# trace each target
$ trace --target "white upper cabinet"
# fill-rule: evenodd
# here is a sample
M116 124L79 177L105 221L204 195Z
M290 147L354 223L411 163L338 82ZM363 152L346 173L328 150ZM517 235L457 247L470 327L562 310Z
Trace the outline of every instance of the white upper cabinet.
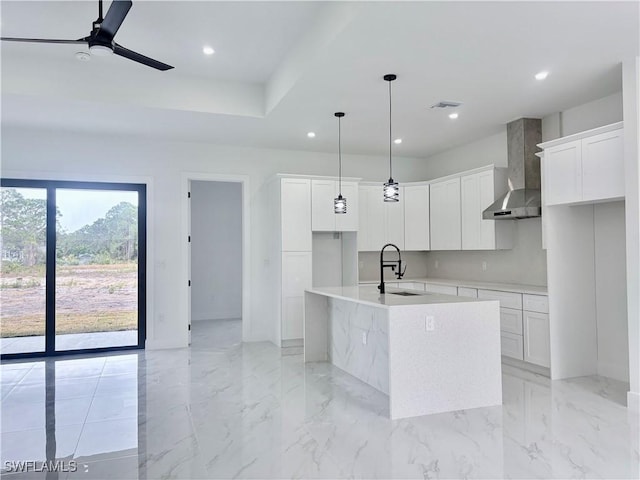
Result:
M400 187L400 197L398 202L383 202L385 218L385 235L384 244L380 246L380 248L387 243L395 244L400 250L405 250L405 222L404 213L405 201L404 194L405 190L404 187ZM382 198L382 189L379 189L378 195Z
M347 200L347 214L335 214L334 209L334 199L338 196L339 190L339 182L331 179L326 180L315 179L311 180L312 202L312 231L358 231L358 190L356 182L342 182L342 194Z
M344 214L334 214L336 225L336 231L358 231L359 209L359 199L358 182L348 182L342 181L342 196L347 200L347 212ZM337 197L339 192L339 183L337 180L336 183L335 197ZM333 201L331 205L333 208Z
M315 179L311 181L312 202L312 231L335 231L335 219L336 215L333 208L334 203L335 181L331 180L317 180Z
M544 150L543 173L544 205L554 205L603 201L624 198L624 166L622 122L540 144Z
M461 209L460 186L460 177L451 179L430 184L430 242L431 250L461 250Z
M281 182L281 200L280 204L281 212L281 225L282 251L312 251L311 210L311 183L310 179L297 178L284 178L280 180Z
M482 211L488 207L501 195L507 192L506 170L491 168L490 169L461 177L461 218L462 250L491 250L513 248L513 222L506 220L486 220L482 218Z
M402 251L404 248L404 188L400 187L400 202L384 202L382 186L360 185L359 190L359 200L358 251L378 251L387 243L395 243Z
M412 251L422 251L430 249L429 192L429 185L415 185L404 187L404 212L405 250Z
M616 131L604 133L582 140L582 201L616 198L622 198L625 194L623 137L621 129Z

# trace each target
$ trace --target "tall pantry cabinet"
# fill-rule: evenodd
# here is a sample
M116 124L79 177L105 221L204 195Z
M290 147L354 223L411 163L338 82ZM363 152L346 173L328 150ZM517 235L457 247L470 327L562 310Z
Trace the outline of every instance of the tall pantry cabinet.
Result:
M312 239L311 216L311 179L307 178L278 176L271 182L270 211L269 219L275 224L271 226L272 237L270 248L270 263L276 274L274 283L268 286L276 299L276 328L274 341L279 346L286 346L303 337L303 306L304 290L312 287Z

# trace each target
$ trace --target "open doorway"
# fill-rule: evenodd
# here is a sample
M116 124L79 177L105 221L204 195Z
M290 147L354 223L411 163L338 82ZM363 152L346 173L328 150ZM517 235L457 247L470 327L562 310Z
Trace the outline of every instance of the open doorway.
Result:
M190 252L190 293L191 331L190 345L196 349L225 349L240 345L243 337L243 188L242 182L228 181L196 180L191 179L190 186L189 248Z

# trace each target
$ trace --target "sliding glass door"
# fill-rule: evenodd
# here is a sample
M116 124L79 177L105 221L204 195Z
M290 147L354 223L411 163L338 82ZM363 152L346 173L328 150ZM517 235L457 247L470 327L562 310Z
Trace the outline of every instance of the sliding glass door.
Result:
M2 223L3 248L2 253L3 282L1 291L3 306L0 322L2 341L2 356L30 356L143 347L145 337L146 185L127 184L12 180L2 179L3 206Z
M47 204L47 188L15 188L2 186L1 191L1 217L0 221L2 242L0 297L0 350L2 354L18 354L34 352L45 353L46 298Z

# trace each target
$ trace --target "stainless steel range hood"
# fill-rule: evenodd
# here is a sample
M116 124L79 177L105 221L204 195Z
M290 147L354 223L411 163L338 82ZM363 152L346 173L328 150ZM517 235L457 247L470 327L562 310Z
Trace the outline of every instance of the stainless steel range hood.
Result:
M509 191L483 211L483 219L501 220L506 219L521 219L541 216L541 198L540 159L534 154L539 150L537 144L542 142L541 119L522 118L507 124L508 169Z

